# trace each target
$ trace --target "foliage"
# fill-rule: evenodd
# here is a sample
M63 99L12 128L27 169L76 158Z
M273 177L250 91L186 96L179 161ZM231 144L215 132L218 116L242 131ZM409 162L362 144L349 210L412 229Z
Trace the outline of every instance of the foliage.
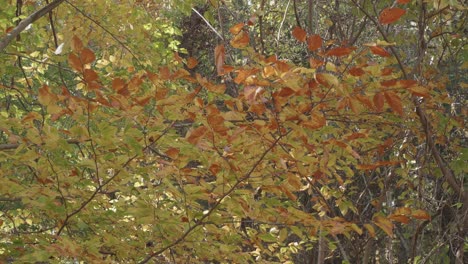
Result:
M341 260L350 263L369 262L374 257L385 257L389 261L426 260L445 261L463 248L467 195L463 187L467 150L464 138L464 108L455 106L464 98L459 87L467 86L461 81L446 89L447 74L439 71L433 61L461 61L464 36L458 35L462 8L460 4L397 1L397 8L388 1L372 4L366 1L338 1L327 7L316 6L315 17L305 23L298 18L302 8L295 0L292 9L263 1L254 4L254 14L248 14L248 4L243 1L210 1L198 22L211 24L202 30L206 36L217 28L224 28L219 39L213 31L209 49L200 52L198 39L192 39L192 49L187 44L186 21L174 15L190 14L193 2L173 1L174 5L147 1L67 1L24 31L0 55L0 141L0 261L21 263L82 261L86 262L177 263L303 263ZM0 13L0 30L8 33L23 19L44 3L37 1L18 1L18 5L9 4ZM332 15L340 12L361 26L350 25ZM221 20L236 6L243 7L233 18ZM272 42L274 35L265 33L281 24L276 42ZM399 29L411 44L390 33ZM198 52L209 54L210 58L197 57ZM455 73L466 69L466 65L459 65ZM450 241L452 246L443 248L444 241ZM398 239L403 246L392 245Z

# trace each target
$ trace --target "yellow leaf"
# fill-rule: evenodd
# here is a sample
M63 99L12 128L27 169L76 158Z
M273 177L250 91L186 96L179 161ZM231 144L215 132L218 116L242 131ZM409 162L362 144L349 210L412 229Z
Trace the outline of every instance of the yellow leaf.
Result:
M370 236L373 238L376 236L375 230L373 226L369 224L364 224L364 226L367 230L368 231Z
M393 235L393 224L390 220L385 217L377 215L373 219L374 223L384 231L388 236L392 237Z

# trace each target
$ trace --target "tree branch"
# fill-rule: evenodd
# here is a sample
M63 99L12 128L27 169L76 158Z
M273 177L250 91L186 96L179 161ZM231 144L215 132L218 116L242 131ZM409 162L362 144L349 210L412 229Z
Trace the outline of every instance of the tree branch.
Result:
M37 20L45 15L65 1L66 0L57 0L45 6L28 17L20 22L11 32L7 33L5 37L3 37L0 41L0 52L1 52L9 45L11 41L15 38L28 26Z

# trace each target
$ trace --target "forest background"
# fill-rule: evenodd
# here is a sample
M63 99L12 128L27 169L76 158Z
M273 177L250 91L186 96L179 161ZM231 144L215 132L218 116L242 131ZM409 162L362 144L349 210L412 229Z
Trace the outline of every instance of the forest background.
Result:
M468 224L466 100L467 91L466 8L462 0L331 0L175 0L161 1L139 0L1 0L0 21L0 263L465 263L468 246L466 239Z

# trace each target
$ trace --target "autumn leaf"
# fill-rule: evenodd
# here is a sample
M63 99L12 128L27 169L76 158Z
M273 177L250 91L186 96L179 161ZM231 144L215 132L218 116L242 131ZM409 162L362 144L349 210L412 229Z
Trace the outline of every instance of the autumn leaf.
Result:
M94 52L87 48L85 48L81 51L80 56L81 61L83 64L87 64L93 62L95 60L95 56Z
M393 237L393 223L385 217L378 215L373 218L374 223L384 231L388 236Z
M193 57L189 57L187 60L187 66L190 70L191 69L195 68L198 64L198 60Z
M397 113L401 116L403 116L403 108L401 100L399 96L395 93L390 91L386 91L385 93L384 91L385 98L388 104L389 104L393 111Z
M82 64L79 57L74 53L70 53L68 57L68 62L71 67L77 71L81 71L82 69Z
M325 64L325 62L321 60L313 59L315 58L310 58L309 60L310 66L312 69L316 69L321 66Z
M407 4L412 0L397 0L397 3L400 4Z
M225 50L224 45L219 45L215 47L215 65L217 70L217 74L221 76L224 72L223 65L224 67L225 55Z
M292 33L293 37L297 40L301 42L305 42L306 40L307 34L305 30L298 26L297 26L293 28Z
M388 219L405 224L408 224L410 222L410 218L404 215L393 214L389 216Z
M367 230L368 231L370 236L373 238L377 235L376 234L374 227L370 224L364 224L364 226Z
M355 48L347 47L336 47L338 48L334 48L326 52L326 55L329 56L333 56L340 57L349 55Z
M307 43L309 51L314 51L319 49L322 45L322 38L318 35L315 34L310 36L307 39Z
M201 126L188 132L186 137L188 142L194 145L198 144L198 143L203 137L206 133L207 132L207 128L205 126Z
M83 75L85 82L90 83L94 81L98 80L99 76L98 75L94 70L90 69L85 69L83 73Z
M380 47L376 46L371 46L370 48L372 53L376 55L377 55L384 57L388 57L392 55L389 53L384 49Z
M412 210L411 216L414 218L421 220L430 220L431 218L431 217L426 211L419 209L415 209L417 210Z
M381 92L379 92L374 95L373 100L375 108L378 111L376 112L381 112L383 111L384 101L384 94Z
M239 33L243 28L246 25L243 23L239 23L235 25L230 28L229 30L231 34L235 35L239 34Z
M83 44L81 40L75 35L72 38L71 45L72 51L77 52L77 53L81 52L83 48Z
M358 77L364 75L365 73L365 71L361 68L358 67L354 67L350 69L349 72L352 76Z
M386 25L384 24L389 24L394 22L398 20L402 16L407 12L403 9L399 8L386 8L380 13L379 20L380 23Z
M235 48L243 48L248 46L250 40L248 35L246 32L242 31L234 37L230 42L231 45Z
M412 94L413 96L428 97L430 96L428 89L422 86L413 86L408 88L408 89Z

